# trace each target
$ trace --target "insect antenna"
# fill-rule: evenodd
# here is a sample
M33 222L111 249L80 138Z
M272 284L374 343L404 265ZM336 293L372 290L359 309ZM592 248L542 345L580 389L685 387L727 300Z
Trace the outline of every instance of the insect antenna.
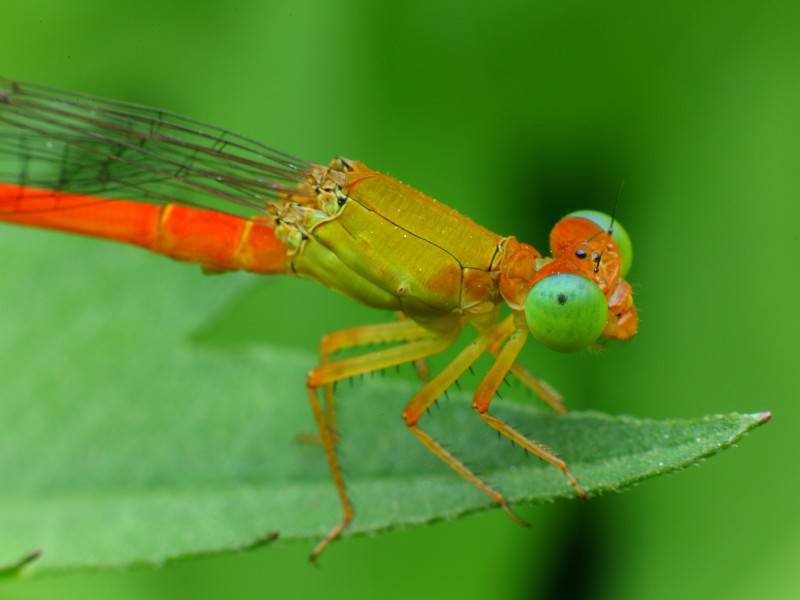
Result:
M617 210L621 196L625 183L625 179L623 178L620 183L612 210L611 217L608 229L604 232L610 235L613 233ZM595 264L594 273L599 273L600 267L604 251L593 258ZM588 238L585 242L586 244L604 231L599 231Z
M611 219L608 230L609 234L613 233L613 231L616 215L617 210L623 189L625 185L625 180L626 179L622 178L612 210Z

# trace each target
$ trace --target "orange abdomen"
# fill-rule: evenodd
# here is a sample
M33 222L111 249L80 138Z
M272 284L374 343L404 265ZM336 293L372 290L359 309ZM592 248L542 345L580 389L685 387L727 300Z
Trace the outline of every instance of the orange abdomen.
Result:
M178 260L198 263L206 270L216 272L242 270L258 273L281 273L287 270L286 248L275 236L274 230L268 223L234 216L210 210L170 204L162 205L68 194L0 183L0 221L41 228L56 230L132 244Z

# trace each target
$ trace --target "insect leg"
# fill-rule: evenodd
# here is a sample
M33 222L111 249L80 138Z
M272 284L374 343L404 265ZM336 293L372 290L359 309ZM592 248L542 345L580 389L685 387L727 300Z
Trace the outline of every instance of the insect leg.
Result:
M429 370L425 359L416 359L413 363L416 373L421 381L426 382L430 379ZM398 310L397 314L398 318L402 321L409 320L406 314Z
M532 374L526 367L515 361L510 368L510 372L516 376L524 385L528 387L559 414L566 414L567 410L563 403L561 394L546 382ZM497 353L492 354L497 358Z
M521 311L514 314L516 328L503 348L497 353L495 362L478 387L473 402L473 407L481 418L491 427L518 445L561 470L580 496L586 497L586 494L564 461L553 452L542 444L528 438L500 419L490 414L489 409L493 396L506 374L510 369L526 341L528 333L524 315Z
M518 379L552 407L558 414L566 414L566 409L561 401L562 398L560 394L548 384L535 376L523 366L519 363L515 361L510 368L510 372L515 375ZM516 327L513 314L499 324L494 331L494 338L486 350L496 358L498 355L503 344L506 340L514 331Z
M474 485L499 505L508 514L523 525L528 524L514 513L501 493L482 480L464 464L443 447L417 424L424 411L482 354L493 339L492 332L478 336L446 367L417 393L408 404L403 413L405 424L424 446L462 477Z
M331 355L339 351L364 345L405 341L434 337L433 333L409 319L405 319L394 323L366 325L343 329L326 335L322 338L320 345L320 366L331 364ZM336 419L333 384L328 382L324 387L325 408L324 412L327 424L332 433L334 445L338 444L338 433L336 427Z
M417 359L413 364L416 372L418 376L421 381L425 382L429 381L430 377L429 370L425 359Z
M322 443L340 500L343 512L342 520L320 541L311 553L310 559L314 561L330 542L337 538L352 520L354 514L351 501L348 496L343 476L336 452L335 440L318 397L318 389L322 387L342 379L430 356L439 353L453 343L453 337L433 336L426 339L419 339L397 346L373 352L363 355L330 362L310 371L308 375L307 387L310 404L316 421ZM363 340L370 336L360 337L351 331L350 336L343 334L343 340L349 337L351 342L357 339ZM421 335L417 329L410 328L405 331L413 339ZM408 325L401 322L394 326ZM364 335L363 328L359 328Z

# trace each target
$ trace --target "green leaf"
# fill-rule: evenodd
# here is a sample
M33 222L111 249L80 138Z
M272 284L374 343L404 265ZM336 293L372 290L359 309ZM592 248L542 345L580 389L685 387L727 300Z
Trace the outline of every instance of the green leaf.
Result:
M321 448L296 442L297 433L314 431L304 391L305 372L316 362L310 354L271 347L236 351L202 347L188 341L204 320L222 307L252 278L246 276L204 277L197 270L130 249L54 235L4 228L0 237L1 255L20 257L0 264L0 575L37 571L153 564L197 554L246 549L280 537L316 540L340 519L339 505ZM398 415L419 384L376 377L353 386L339 386L340 452L358 515L347 535L425 523L491 507L488 499L441 464L406 431ZM497 401L492 410L521 430L559 452L591 495L620 489L651 476L681 468L722 449L768 419L769 414L725 415L683 420L657 421L588 413L557 416L520 403ZM473 413L467 394L452 394L422 425L514 502L539 502L575 495L560 473L495 436Z

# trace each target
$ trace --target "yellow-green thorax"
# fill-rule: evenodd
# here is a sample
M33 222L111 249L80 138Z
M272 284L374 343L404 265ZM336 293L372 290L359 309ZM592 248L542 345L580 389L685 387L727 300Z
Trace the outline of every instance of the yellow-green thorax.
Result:
M296 274L313 279L369 306L401 311L421 324L437 329L460 327L465 320L494 322L500 298L497 288L497 268L502 249L503 239L452 209L393 178L373 170L358 162L336 159L329 167L316 169L309 184L311 201L285 204L278 219L278 234L289 247L292 269Z

